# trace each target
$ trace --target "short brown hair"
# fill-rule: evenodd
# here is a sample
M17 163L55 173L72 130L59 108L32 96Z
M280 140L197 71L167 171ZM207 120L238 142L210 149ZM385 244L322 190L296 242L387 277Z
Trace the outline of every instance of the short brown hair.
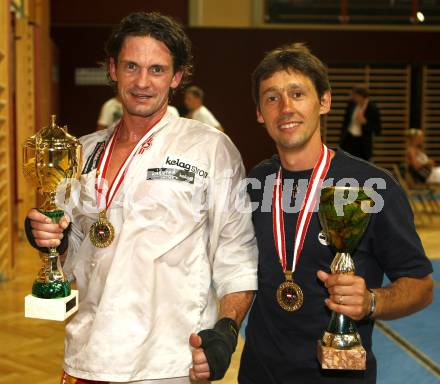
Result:
M320 100L324 93L331 90L326 65L310 52L310 50L302 43L294 43L289 45L283 46L267 53L261 62L257 66L252 75L252 88L254 101L258 107L259 103L259 92L260 82L270 77L276 72L281 70L298 72L310 78L313 83Z

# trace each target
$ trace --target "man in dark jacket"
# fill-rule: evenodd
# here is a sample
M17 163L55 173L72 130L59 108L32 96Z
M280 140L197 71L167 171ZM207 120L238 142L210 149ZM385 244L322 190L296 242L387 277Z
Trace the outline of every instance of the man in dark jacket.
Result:
M381 131L381 122L380 113L377 105L369 100L368 90L362 86L355 86L352 90L352 95L351 100L347 106L342 127L341 144L341 148L353 155L369 161L372 155L373 134L379 135Z

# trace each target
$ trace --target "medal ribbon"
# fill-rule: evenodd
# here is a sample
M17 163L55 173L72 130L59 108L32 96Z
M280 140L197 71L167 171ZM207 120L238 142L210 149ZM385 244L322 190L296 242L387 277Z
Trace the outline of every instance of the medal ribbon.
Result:
M157 124L150 128L138 142L119 169L112 183L105 196L105 209L108 209L114 196L122 184L131 162L137 153L143 153L146 147L142 146L148 141L148 148L151 143L153 136L162 125ZM105 183L105 178L109 165L112 153L114 149L117 136L123 123L119 123L114 132L107 145L103 155L100 160L97 169L97 174L95 184L97 206L99 210L101 210L101 206L100 202Z
M291 271L294 272L300 256L310 221L312 216L316 201L316 192L321 185L328 171L330 164L330 151L323 143L322 146L320 156L313 169L312 175L308 184L306 194L298 218L296 226L293 261ZM282 169L280 165L275 184L273 196L273 230L276 249L284 273L287 269L287 262L285 244L285 235L282 202Z

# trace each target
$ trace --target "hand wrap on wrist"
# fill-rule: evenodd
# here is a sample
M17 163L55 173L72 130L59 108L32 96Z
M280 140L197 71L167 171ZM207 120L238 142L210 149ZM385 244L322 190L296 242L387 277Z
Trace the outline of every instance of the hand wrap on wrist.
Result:
M238 337L238 327L235 321L229 318L221 318L215 325L213 329L203 330L198 333L202 340L201 346L204 350L209 365L210 373L209 381L218 380L223 378L229 366L231 359L231 357L236 348Z
M24 227L26 235L26 236L31 246L36 249L40 252L45 253L49 253L49 251L47 247L40 247L36 244L35 239L32 233L32 230L31 221L27 216L24 223ZM63 232L64 236L61 241L60 245L57 248L58 253L61 255L67 250L68 246L68 234L70 230L70 222L69 225Z

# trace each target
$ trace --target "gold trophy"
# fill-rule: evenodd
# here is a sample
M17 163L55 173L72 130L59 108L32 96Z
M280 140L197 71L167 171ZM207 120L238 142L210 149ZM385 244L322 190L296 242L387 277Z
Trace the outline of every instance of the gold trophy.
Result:
M42 205L38 210L51 219L53 223L57 223L64 214L63 210L58 208L55 201L57 190L61 183L66 183L66 200L70 195L70 186L69 181L73 179L79 179L81 170L81 145L75 137L67 133L67 127L62 128L56 124L56 117L52 114L52 122L50 126L43 128L25 141L23 148L23 170L25 177L38 191L42 197ZM56 247L48 247L48 253L39 253L43 264L32 287L32 295L25 296L25 316L35 318L57 320L63 321L78 309L78 292L72 289L62 270L58 252Z
M355 266L350 254L354 251L362 238L368 225L370 216L367 211L371 205L372 201L363 188L339 187L322 188L318 213L320 222L332 249L336 254L331 264L331 272L335 273L355 275ZM342 314L332 311L330 322L322 338L318 343L318 359L324 369L366 370L366 352L362 345L361 339L354 320Z

